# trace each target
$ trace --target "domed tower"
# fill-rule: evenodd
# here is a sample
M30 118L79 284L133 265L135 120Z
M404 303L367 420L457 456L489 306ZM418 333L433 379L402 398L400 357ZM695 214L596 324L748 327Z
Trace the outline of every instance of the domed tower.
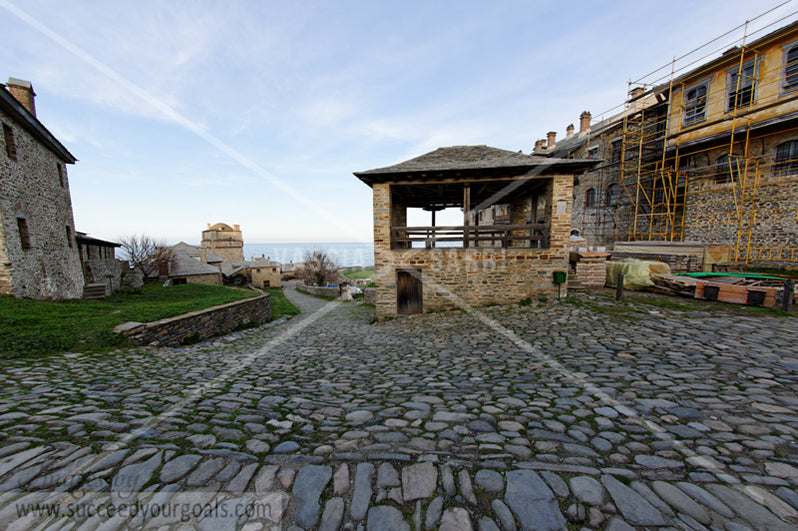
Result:
M210 252L226 260L244 260L242 233L238 224L232 226L222 223L217 223L212 226L209 223L207 229L202 232L202 241L201 246Z

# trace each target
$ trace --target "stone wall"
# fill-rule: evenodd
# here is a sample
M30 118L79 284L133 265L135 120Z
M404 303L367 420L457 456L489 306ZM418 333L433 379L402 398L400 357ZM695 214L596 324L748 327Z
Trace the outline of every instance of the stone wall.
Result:
M329 287L309 286L303 283L296 283L296 289L301 292L317 296L329 297L333 297L337 298L339 295L339 287Z
M188 275L181 277L175 277L172 279L173 281L178 280L185 279L186 283L193 283L211 285L223 285L222 276L221 272L217 273L214 273L198 275Z
M252 323L261 324L271 321L270 294L265 294L252 298L234 302L149 323L126 323L115 328L115 332L125 335L134 343L140 345L167 346L178 346L188 341L201 340L225 333L239 326Z
M588 287L600 287L604 286L606 278L606 263L609 253L605 252L592 251L570 252L570 259L571 265L581 285Z
M120 262L115 259L89 259L84 262L84 278L86 284L95 283L105 283L107 286L106 294L110 294L119 290L121 286L121 280L122 270Z
M572 200L573 175L552 175L547 199L551 226L549 249L448 248L442 247L431 249L391 249L391 197L389 184L373 184L376 303L378 319L397 315L397 270L418 270L421 274L424 311L450 308L464 304L479 306L495 303L500 304L516 303L525 298L557 295L557 286L553 281L553 271L568 271Z
M26 130L19 126L4 112L0 112L0 121L11 128L16 149L16 161L7 155L4 136L0 135L0 174L4 177L0 190L0 213L5 251L5 260L0 270L0 288L19 297L28 297L37 299L78 298L82 296L83 278L75 237L75 227L65 165L55 154L45 147ZM19 217L25 219L29 233L30 249L22 250L18 221ZM70 234L67 238L67 226Z
M364 296L364 303L369 304L376 305L376 288L371 287L371 288L363 288Z

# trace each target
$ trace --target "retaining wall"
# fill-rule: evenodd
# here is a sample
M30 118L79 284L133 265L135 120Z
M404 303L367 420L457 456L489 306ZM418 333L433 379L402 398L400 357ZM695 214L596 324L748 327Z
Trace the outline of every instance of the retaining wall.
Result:
M339 295L339 287L327 287L309 286L305 284L301 283L297 283L296 288L298 291L317 296L332 297L337 298Z
M189 340L193 342L225 333L239 326L252 323L261 324L271 321L270 294L265 294L260 296L181 315L149 323L127 323L117 326L114 331L125 335L134 343L138 345L167 346L179 346Z

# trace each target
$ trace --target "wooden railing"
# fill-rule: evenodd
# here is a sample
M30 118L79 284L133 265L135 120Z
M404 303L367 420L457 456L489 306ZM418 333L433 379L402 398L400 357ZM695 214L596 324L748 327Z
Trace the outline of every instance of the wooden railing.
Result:
M549 224L524 224L519 225L451 226L403 227L392 227L392 249L425 248L429 249L437 247L486 248L549 248Z

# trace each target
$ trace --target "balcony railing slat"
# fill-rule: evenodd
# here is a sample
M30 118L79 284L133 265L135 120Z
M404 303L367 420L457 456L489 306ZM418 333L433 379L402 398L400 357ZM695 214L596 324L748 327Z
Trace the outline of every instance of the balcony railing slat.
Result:
M392 238L392 248L396 249L407 248L420 248L412 247L414 243L424 244L425 248L434 248L439 243L460 242L463 248L468 248L476 244L475 248L509 248L513 242L529 242L527 246L520 246L516 248L548 248L549 242L549 224L539 224L507 225L453 226L442 226L394 227L391 232ZM488 243L493 245L479 247L479 243ZM445 248L456 248L451 245Z

